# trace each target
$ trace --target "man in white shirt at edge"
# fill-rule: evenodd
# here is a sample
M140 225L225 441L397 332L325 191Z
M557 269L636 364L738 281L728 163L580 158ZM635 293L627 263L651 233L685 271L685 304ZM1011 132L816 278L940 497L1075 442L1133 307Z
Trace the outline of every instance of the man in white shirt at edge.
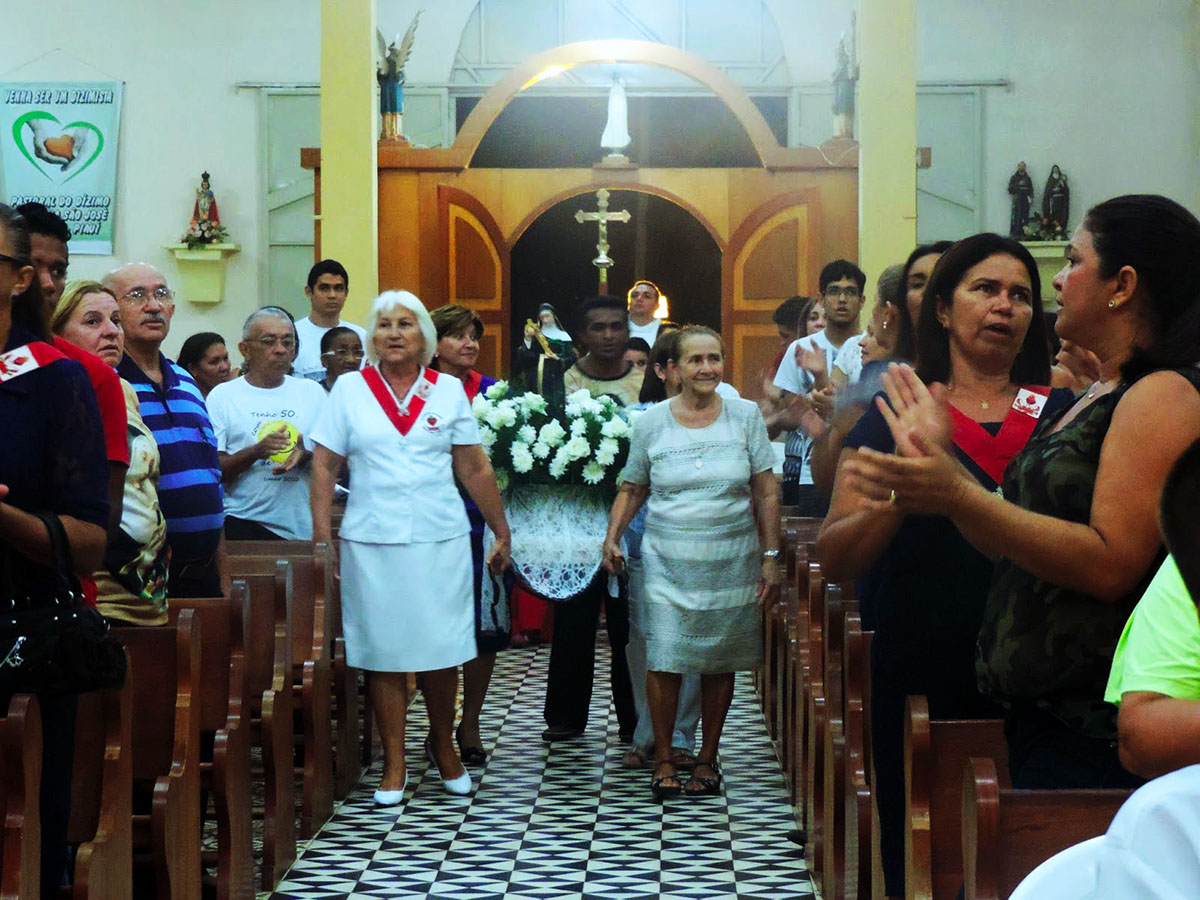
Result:
M335 326L348 327L357 333L366 347L366 331L357 324L339 319L347 299L349 287L348 273L341 263L332 259L323 259L310 269L304 293L310 302L310 314L294 322L300 345L293 366L293 373L298 377L319 381L326 375L320 356L320 342L325 333Z
M820 273L819 284L826 321L824 330L796 340L783 355L773 383L783 391L784 410L768 422L768 432L773 438L782 431L800 432L789 438L789 457L800 451L793 445L806 444L800 471L789 471L785 464L784 504L804 506L801 515L824 515L819 509L828 499L813 496L811 473L808 460L811 439L824 432L827 418L832 414L835 364L840 358L848 383L856 381L861 370L859 315L863 304L866 274L849 260L839 259L827 264ZM798 397L804 402L788 402Z
M653 317L658 306L660 295L659 288L653 282L646 280L639 280L632 285L627 294L627 301L629 313L629 329L630 337L641 337L652 349L657 338L662 321Z
M311 447L305 447L306 435L316 420L327 393L319 383L286 375L296 346L291 322L282 308L266 307L255 311L246 320L239 349L245 361L243 376L215 387L206 400L214 429L225 494L225 532L227 540L256 540L271 539L312 540L312 527L309 497Z

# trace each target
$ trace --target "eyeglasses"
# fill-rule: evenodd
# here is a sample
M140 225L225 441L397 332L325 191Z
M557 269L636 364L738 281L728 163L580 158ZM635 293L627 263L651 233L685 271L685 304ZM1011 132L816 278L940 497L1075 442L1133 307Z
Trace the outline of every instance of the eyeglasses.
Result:
M288 350L294 349L296 345L295 339L291 337L278 338L273 335L268 335L253 340L261 346L269 350L279 345Z
M5 254L0 253L0 261L7 262L12 264L17 267L24 267L30 265L30 261L21 259Z
M842 297L849 299L857 299L862 295L858 287L850 286L844 287L829 287L824 291L824 295L831 298Z
M336 348L337 349L327 350L320 354L323 357L335 356L340 359L359 359L363 358L365 354L362 349L358 349Z
M121 299L140 306L145 304L152 298L161 305L173 301L174 294L169 288L162 286L149 292L144 288L134 288L123 295Z

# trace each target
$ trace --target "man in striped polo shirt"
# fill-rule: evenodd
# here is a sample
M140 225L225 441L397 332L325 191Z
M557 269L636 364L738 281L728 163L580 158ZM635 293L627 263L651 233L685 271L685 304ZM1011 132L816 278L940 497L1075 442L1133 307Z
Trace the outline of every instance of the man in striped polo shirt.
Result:
M160 454L159 503L167 523L167 539L171 552L168 596L187 597L227 595L231 585L225 560L221 475L214 432L202 395L189 373L161 354L160 348L167 335L174 308L173 295L162 273L152 266L134 262L109 273L104 282L117 295L125 336L125 353L117 372L136 389L142 418L155 435Z

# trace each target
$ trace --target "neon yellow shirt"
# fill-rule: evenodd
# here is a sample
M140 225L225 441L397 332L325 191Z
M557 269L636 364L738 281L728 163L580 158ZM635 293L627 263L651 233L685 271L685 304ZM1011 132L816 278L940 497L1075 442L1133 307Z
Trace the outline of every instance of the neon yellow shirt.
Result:
M1167 557L1128 620L1116 648L1105 696L1107 702L1119 705L1122 694L1132 692L1153 692L1179 699L1200 699L1200 617L1173 559Z

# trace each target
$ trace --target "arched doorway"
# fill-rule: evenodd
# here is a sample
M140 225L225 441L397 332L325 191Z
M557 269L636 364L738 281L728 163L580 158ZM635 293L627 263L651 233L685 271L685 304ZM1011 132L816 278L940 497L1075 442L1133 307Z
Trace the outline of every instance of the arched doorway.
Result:
M636 278L647 278L655 282L670 299L671 316L675 321L703 324L720 331L722 292L722 250L702 223L688 209L652 193L633 190L611 190L608 204L612 211L628 210L633 218L627 223L612 223L608 229L609 254L615 261L609 272L610 293L622 296ZM537 306L546 301L554 304L567 328L577 329L579 303L598 292L597 268L590 262L596 256L597 224L575 221L576 210L595 211L595 194L587 192L561 200L542 212L521 233L510 250L511 340L521 339L524 321L535 316Z

